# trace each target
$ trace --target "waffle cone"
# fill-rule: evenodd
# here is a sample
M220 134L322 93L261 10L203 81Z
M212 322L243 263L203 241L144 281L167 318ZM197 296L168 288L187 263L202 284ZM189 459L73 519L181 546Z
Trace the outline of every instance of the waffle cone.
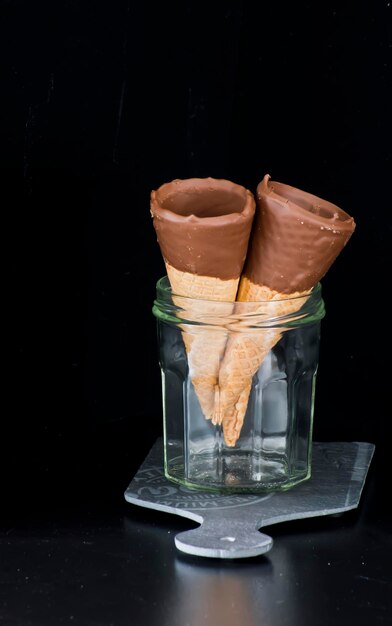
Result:
M256 331L232 333L227 342L226 348L219 372L219 390L213 421L222 425L225 441L227 445L231 447L235 445L240 435L247 408L253 377L260 367L267 355L280 339L282 335L282 330L266 327ZM254 314L264 315L273 318L293 314L303 306L310 292L296 292L292 294L282 294L267 287L258 285L243 276L240 282L237 299L240 302L254 302Z
M176 295L190 297L189 305L184 313L189 320L203 319L206 323L201 326L189 324L181 324L182 336L187 354L189 374L203 413L206 419L213 419L215 408L215 397L218 391L219 368L225 350L227 339L227 332L224 326L208 326L209 317L215 321L217 312L223 317L232 313L238 285L239 279L222 280L215 277L202 276L180 271L166 263L167 275L174 295L172 301L184 310L184 301L180 297L176 299Z
M267 355L280 339L284 330L274 323L274 318L293 314L302 307L314 286L320 281L348 241L355 228L354 219L334 204L298 189L271 180L267 173L257 187L257 207L237 300L254 304L254 313L259 314L268 321L258 327L230 335L219 373L219 403L216 408L214 420L222 423L226 444L234 446L240 434L247 407L253 377Z
M218 389L219 366L225 349L227 334L224 318L232 313L241 274L244 264L255 211L255 198L249 190L228 180L209 178L176 179L162 185L150 195L150 211L173 294L173 300L178 307L178 317L182 316L183 322L179 321L187 354L189 374L203 413L207 419L212 419L214 413L215 395Z

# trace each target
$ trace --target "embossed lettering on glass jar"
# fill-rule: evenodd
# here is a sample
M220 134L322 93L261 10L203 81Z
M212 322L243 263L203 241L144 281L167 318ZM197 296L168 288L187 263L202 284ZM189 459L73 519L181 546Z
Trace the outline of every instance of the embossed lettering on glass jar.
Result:
M319 354L320 323L325 314L320 282L316 285L309 295L291 299L260 302L223 302L193 299L173 294L167 276L157 281L157 296L152 310L157 319L159 359L162 376L165 475L168 479L189 487L222 492L268 492L288 489L309 478L311 474L311 454L315 385ZM219 376L222 366L232 354L250 353L253 345L264 357L257 362L250 389L245 395L247 403L243 423L229 422L237 413L235 404L229 417L219 414L220 400ZM200 360L203 356L202 346L209 361L208 373L215 376L215 419L206 419L192 383L192 349ZM188 333L187 354L183 338L184 333ZM272 348L260 352L260 345Z

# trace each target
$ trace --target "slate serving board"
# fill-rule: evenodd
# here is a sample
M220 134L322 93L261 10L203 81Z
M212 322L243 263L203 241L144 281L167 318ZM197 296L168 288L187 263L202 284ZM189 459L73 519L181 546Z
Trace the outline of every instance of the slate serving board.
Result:
M256 556L271 550L273 543L271 536L258 532L260 528L284 521L342 513L358 506L375 447L372 443L353 442L313 443L312 458L312 478L286 492L267 494L218 494L189 489L165 479L163 467L163 441L159 437L123 495L129 503L182 516L200 523L200 527L176 535L175 544L178 549L186 553L199 556L230 559Z

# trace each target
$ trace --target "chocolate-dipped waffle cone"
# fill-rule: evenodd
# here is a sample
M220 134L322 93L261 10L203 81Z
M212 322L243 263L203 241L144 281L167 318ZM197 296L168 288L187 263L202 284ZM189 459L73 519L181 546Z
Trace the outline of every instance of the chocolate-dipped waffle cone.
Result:
M229 181L210 178L202 179L175 180L165 184L151 194L151 214L173 294L173 301L181 308L186 307L185 316L188 320L211 319L217 311L216 301L220 303L219 314L223 316L231 315L246 254L255 208L255 200L250 191ZM182 335L188 358L189 373L204 416L209 420L214 416L215 398L218 388L219 367L226 346L227 336L224 326L203 326L182 324ZM184 296L190 300L184 304Z
M257 208L245 266L236 300L247 302L255 302L254 313L267 314L275 318L292 314L301 308L312 289L326 273L353 233L355 226L354 219L338 207L313 195L283 184L270 181L267 174L257 187ZM222 424L227 445L234 446L239 437L246 411L253 378L268 353L281 338L281 329L266 328L257 333L247 334L242 332L231 336L227 343L219 374L219 390L213 420Z

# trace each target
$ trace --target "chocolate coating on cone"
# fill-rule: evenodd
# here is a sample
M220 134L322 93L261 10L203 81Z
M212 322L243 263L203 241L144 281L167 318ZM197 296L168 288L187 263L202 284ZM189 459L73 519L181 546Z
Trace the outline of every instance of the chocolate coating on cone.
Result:
M316 196L285 184L272 181L267 174L257 187L257 207L244 273L250 281L285 294L309 290L324 276L351 236L355 228L354 219L337 206Z
M255 200L253 194L243 187L227 180L208 178L203 179L193 178L166 183L151 193L151 213L159 244L164 260L177 269L181 271L204 276L216 277L225 280L238 278L242 272L255 210Z

